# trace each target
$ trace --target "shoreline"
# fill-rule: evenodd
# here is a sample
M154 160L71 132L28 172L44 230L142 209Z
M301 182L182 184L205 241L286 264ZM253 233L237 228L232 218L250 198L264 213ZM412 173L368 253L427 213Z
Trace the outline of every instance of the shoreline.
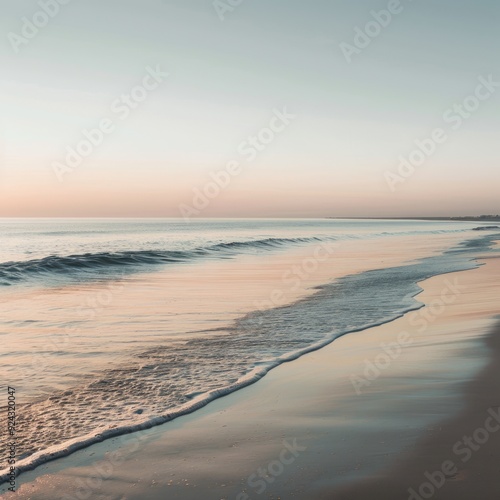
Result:
M418 311L383 326L342 337L323 349L303 356L293 363L286 363L273 370L260 382L213 402L203 409L159 427L144 431L137 450L126 452L126 440L112 439L50 463L22 475L23 483L18 494L33 493L29 498L51 498L52 486L70 495L76 488L75 478L95 475L91 465L117 452L126 454L125 460L104 483L109 498L117 498L124 480L131 490L129 498L160 498L167 491L174 498L196 498L200 490L175 481L179 476L190 477L191 482L208 489L217 498L227 498L228 488L245 492L246 477L261 464L270 463L283 449L284 439L295 439L309 450L316 450L321 457L314 459L303 457L302 469L316 469L316 474L285 470L270 490L279 494L290 493L290 483L299 498L331 498L333 483L343 488L353 480L358 485L378 469L390 466L408 447L408 442L416 443L428 425L434 425L460 410L462 402L461 387L484 366L486 353L480 340L492 318L491 309L471 312L475 333L456 334L456 322L446 331L444 318L438 318L424 338L423 345L413 345L390 367L400 374L383 373L361 398L355 392L349 379L355 367L380 352L379 339L393 339ZM419 374L423 381L431 377L440 382L431 390L414 381L406 370L421 370L422 359L435 354L436 349L442 351L443 363ZM408 396L408 390L428 402L441 402L426 414L411 414L411 407L398 408L397 390ZM488 265L466 272L454 273L460 276L467 275L466 282L480 284L493 273L484 271ZM441 291L444 280L454 277L440 275L424 282L423 302L428 303L429 290ZM140 480L129 485L135 469L131 466L134 460L140 463L151 483L146 489ZM359 413L359 405L376 414L377 425L366 423ZM324 460L333 453L343 456L343 462L329 468ZM465 301L461 298L452 308L455 314L463 315ZM380 459L380 435L391 444ZM439 328L447 342L435 337L431 330L439 323L444 323ZM453 371L456 358L459 354L465 362L463 369ZM358 444L365 453L357 454L351 450L353 442ZM341 450L334 452L325 450L325 442ZM388 403L398 410L387 418ZM498 259L488 259L498 273ZM213 457L211 465L204 451L208 448ZM401 434L394 440L394 428ZM451 374L441 373L443 365ZM401 373L406 384L401 389ZM337 474L339 478L327 479L331 474ZM133 433L127 441L135 441ZM166 474L164 469L177 472ZM332 359L338 364L332 367Z

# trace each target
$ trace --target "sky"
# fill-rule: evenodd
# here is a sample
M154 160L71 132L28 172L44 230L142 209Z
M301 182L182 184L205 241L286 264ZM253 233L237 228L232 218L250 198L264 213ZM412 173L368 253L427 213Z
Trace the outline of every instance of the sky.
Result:
M48 0L0 1L0 217L224 217L427 216L499 214L498 189L500 179L498 138L500 101L499 39L500 3L496 0Z

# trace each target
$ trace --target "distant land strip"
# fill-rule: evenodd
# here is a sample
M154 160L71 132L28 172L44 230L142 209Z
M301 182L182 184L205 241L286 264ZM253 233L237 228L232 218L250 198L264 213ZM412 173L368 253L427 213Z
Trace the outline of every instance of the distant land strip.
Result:
M481 216L471 216L449 217L326 217L326 219L336 219L359 220L411 220L434 221L454 221L461 222L459 221L472 222L500 222L500 215L483 215Z

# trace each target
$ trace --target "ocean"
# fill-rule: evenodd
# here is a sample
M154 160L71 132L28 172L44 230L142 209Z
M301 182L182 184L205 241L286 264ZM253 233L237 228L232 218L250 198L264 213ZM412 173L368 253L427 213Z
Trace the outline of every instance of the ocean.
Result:
M498 231L473 232L476 222L381 221L320 219L280 220L241 219L184 221L175 219L4 219L0 221L0 335L3 341L0 369L2 384L17 389L18 467L22 471L107 438L162 423L200 408L213 400L259 380L274 367L324 346L340 336L389 322L420 306L418 283L432 276L477 267L476 256L490 252ZM428 244L438 240L446 244L442 250L431 249L418 260L406 261L403 249L399 265L385 265L388 248L405 248L405 242ZM359 272L348 272L347 260L367 265Z

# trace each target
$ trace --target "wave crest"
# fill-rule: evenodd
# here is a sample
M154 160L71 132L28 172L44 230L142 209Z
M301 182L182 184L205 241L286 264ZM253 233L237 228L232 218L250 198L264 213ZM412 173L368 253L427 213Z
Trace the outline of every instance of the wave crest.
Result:
M39 278L55 277L80 277L90 279L104 276L109 277L126 268L131 272L145 266L184 262L199 258L219 255L232 256L247 250L269 250L292 244L309 243L322 240L312 236L311 238L269 238L256 240L224 242L190 250L148 250L90 253L69 256L51 255L43 258L19 262L9 262L0 264L0 286L8 286L21 283Z

